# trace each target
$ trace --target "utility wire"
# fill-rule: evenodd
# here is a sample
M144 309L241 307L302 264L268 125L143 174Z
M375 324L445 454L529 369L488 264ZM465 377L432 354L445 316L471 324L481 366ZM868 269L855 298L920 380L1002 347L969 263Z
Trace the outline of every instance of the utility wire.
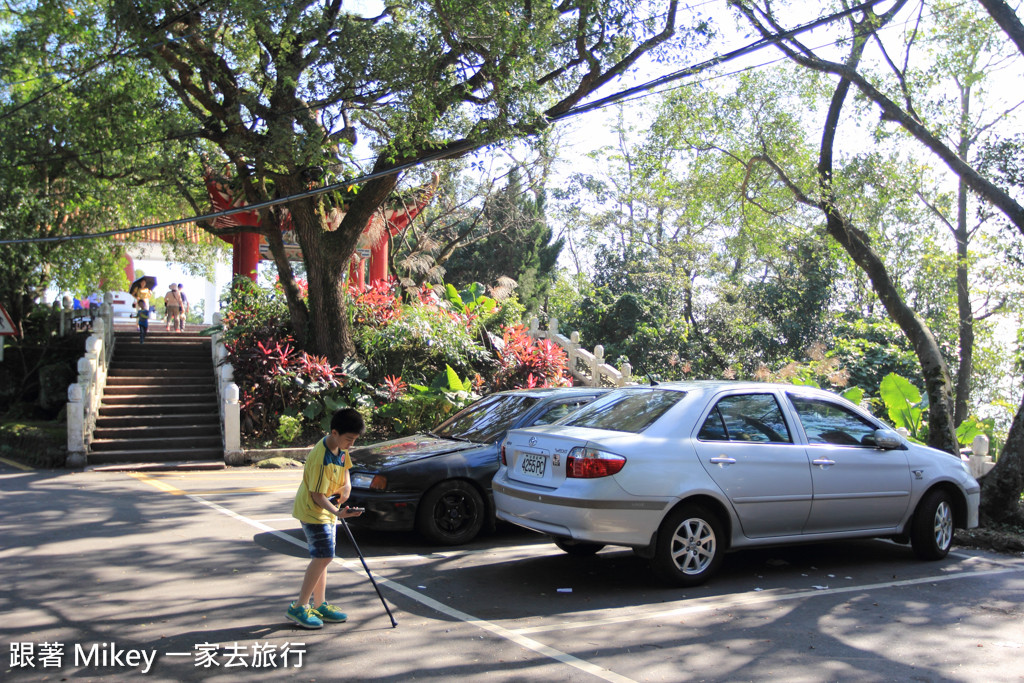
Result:
M394 167L296 194L263 201L218 212L149 224L86 234L7 240L0 240L0 245L12 244L77 241L172 227L188 224L212 221L219 218L266 208L328 193L353 185L362 184L400 173L413 168L446 158L457 157L471 151L489 146L476 141L466 140L426 156ZM878 4L884 0L870 0L799 26L764 38L722 55L584 105L579 105L548 118L550 122L554 123L604 107L642 92L694 74L761 49L778 42Z

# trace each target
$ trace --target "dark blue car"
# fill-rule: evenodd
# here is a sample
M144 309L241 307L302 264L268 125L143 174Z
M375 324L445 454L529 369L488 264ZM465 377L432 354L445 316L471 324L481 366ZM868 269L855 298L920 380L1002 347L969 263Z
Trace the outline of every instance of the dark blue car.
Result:
M485 524L492 527L496 518L490 483L500 464L499 446L509 429L553 423L567 416L607 390L593 387L574 387L509 391L492 394L467 407L432 431L351 450L352 493L345 505L367 509L363 515L349 520L351 524L378 530L415 530L434 543L445 545L463 544L476 537Z

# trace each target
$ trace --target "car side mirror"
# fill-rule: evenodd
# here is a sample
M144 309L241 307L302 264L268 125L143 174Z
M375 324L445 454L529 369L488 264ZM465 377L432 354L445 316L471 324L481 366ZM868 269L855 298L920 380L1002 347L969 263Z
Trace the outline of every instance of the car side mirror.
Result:
M893 430L882 428L874 430L873 436L876 447L882 450L893 450L899 448L902 442L898 434Z

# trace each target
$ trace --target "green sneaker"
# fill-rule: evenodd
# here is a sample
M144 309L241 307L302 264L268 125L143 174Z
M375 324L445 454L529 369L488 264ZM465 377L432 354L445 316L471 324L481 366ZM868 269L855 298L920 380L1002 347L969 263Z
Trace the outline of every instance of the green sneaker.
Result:
M311 608L314 615L318 615L323 622L341 623L347 621L347 615L334 606L325 601L319 607Z
M323 627L323 622L317 613L309 605L297 606L295 602L292 602L289 607L286 613L286 617L300 626L309 629L318 629Z

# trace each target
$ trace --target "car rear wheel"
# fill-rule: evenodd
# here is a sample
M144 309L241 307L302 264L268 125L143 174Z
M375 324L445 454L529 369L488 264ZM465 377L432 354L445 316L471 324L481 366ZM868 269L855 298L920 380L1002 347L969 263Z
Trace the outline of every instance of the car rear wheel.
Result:
M919 504L912 521L911 536L911 545L918 557L925 560L938 560L946 557L952 544L954 529L954 519L949 494L941 490L932 490L925 495Z
M421 534L434 543L444 545L459 545L468 542L477 536L483 525L485 514L485 507L481 494L470 484L464 481L450 480L439 483L428 491L422 498L417 514L416 528Z
M663 522L660 528L652 567L659 576L666 581L679 586L694 586L705 582L716 572L722 561L724 553L724 527L718 516L700 504L688 504L674 510Z
M578 541L562 537L554 537L553 541L558 548L570 555L580 557L591 556L595 554L605 547L605 544Z

